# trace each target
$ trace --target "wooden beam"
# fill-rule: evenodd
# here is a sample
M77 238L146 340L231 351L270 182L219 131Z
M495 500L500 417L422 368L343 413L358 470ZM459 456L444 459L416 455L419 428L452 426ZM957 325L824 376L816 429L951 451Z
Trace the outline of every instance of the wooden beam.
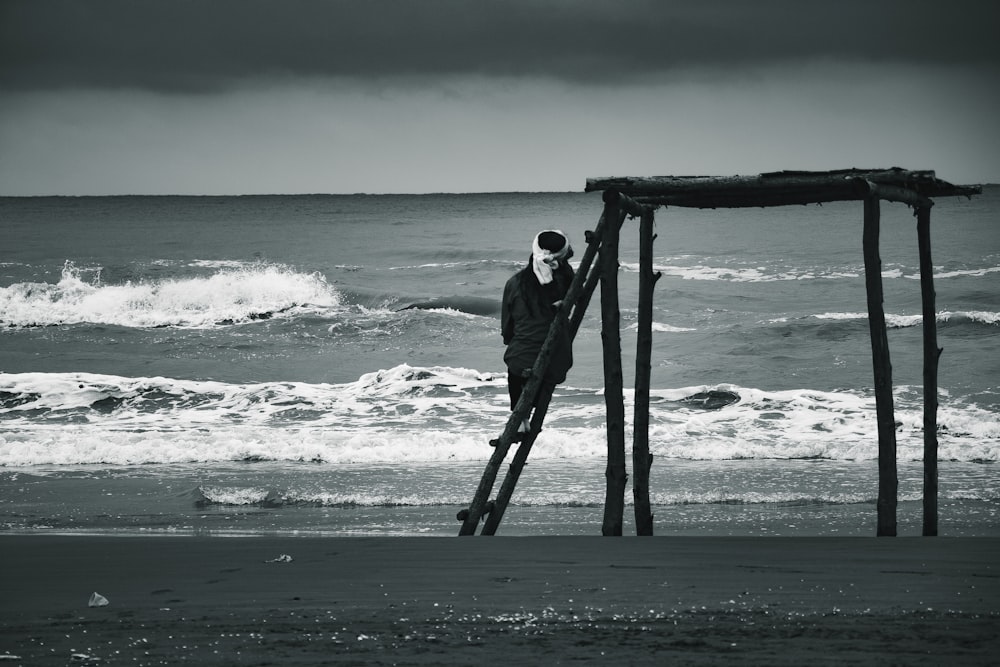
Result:
M633 466L634 474L633 489L634 511L637 536L653 536L653 517L650 506L649 489L649 477L653 458L649 451L649 411L651 364L653 301L654 286L661 274L653 271L654 214L649 210L642 213L640 222L638 320L633 431Z
M883 305L883 294L879 248L880 217L879 200L873 195L864 200L863 248L868 311L871 342L877 417L879 477L877 507L877 536L896 536L897 479L895 426L892 388L892 373Z
M607 446L608 455L606 473L607 485L602 534L606 536L622 536L624 504L624 494L627 481L624 447L624 406L621 352L620 317L618 289L619 253L619 228L615 225L610 225L606 228L600 251L602 272L601 280L602 334L605 390ZM618 197L610 197L611 201L605 203L603 220L618 220L620 215Z
M982 186L957 186L937 179L933 171L912 171L895 168L879 170L854 169L824 172L779 172L762 174L755 176L678 176L593 178L587 179L585 191L610 190L634 198L638 204L709 208L750 207L820 203L834 201L863 199L867 193L859 192L854 182L859 180L906 189L925 197L981 194Z
M930 221L930 207L921 207L916 210L917 222L922 302L923 332L923 369L924 391L923 426L924 445L923 460L923 536L938 536L938 451L937 428L938 393L937 388L939 359L942 351L937 344L936 309L936 297L933 281L933 266L931 256Z
M620 210L632 217L640 217L651 208L613 189L603 191L602 198L605 204L616 204Z
M866 179L859 178L853 181L860 197L874 196L882 200L904 203L914 208L929 208L934 205L932 200L908 188L887 184L878 184Z

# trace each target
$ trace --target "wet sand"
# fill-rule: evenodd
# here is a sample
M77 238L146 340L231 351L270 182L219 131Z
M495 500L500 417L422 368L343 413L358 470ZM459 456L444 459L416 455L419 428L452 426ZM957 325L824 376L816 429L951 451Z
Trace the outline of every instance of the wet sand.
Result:
M573 664L657 665L661 664L782 665L822 664L988 665L1000 654L1000 538L676 537L506 537L436 538L132 537L0 535L3 553L0 664L201 665L371 664L376 665ZM87 606L94 591L108 599L107 606Z

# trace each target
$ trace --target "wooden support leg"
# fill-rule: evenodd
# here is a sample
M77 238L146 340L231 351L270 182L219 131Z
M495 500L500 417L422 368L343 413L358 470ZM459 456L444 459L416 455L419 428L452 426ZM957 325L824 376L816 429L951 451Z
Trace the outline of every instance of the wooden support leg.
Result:
M880 215L879 200L875 195L864 199L864 220L863 243L868 311L872 352L878 431L879 455L879 478L877 508L877 536L896 536L896 518L898 483L896 461L896 445L892 385L892 373L883 305L883 294L879 248Z
M651 513L649 494L649 477L652 459L649 449L649 405L651 366L653 291L660 274L653 272L653 242L655 237L653 231L653 211L649 210L643 213L640 220L638 327L636 361L633 442L633 467L634 473L633 492L636 534L642 536L653 536L653 517Z
M618 280L619 260L618 255L619 229L615 224L607 227L601 248L601 282L602 336L604 357L605 399L607 414L608 459L606 472L607 486L602 534L606 536L622 536L624 504L624 494L627 482L624 447L624 415L623 378L621 360L620 316L618 294ZM616 193L605 192L604 220L617 220L620 214Z
M938 393L937 389L939 357L942 351L937 345L936 310L936 297L933 281L933 267L931 258L930 209L927 205L916 210L920 261L923 326L923 356L924 402L923 425L924 444L923 531L923 536L938 536L938 450L937 427Z

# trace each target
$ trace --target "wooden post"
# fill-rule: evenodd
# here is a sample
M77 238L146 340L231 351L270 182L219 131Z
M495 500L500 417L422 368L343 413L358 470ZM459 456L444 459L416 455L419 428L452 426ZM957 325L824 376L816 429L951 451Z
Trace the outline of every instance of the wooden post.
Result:
M937 385L939 360L942 349L937 347L936 306L936 296L933 283L933 267L931 257L930 222L930 206L921 206L916 209L920 264L923 328L923 355L924 403L923 424L924 444L923 532L923 536L938 536L938 455L937 422L938 396Z
M633 493L636 534L642 536L653 536L653 517L650 506L649 489L649 476L653 458L649 451L649 414L653 305L653 293L655 285L661 274L653 271L653 242L655 238L653 231L654 218L652 209L647 209L640 217L638 320L635 385L633 441L633 468L634 472Z
M880 207L878 197L873 195L864 198L864 215L863 248L869 322L873 362L879 453L879 477L877 507L877 536L896 536L897 481L895 425L892 390L892 373L883 305L883 294L879 248Z
M620 317L618 290L619 250L619 227L612 224L606 228L600 252L602 272L601 280L602 333L605 387L606 421L608 457L606 470L607 486L602 534L606 536L621 536L623 528L624 494L627 482L624 445L624 406L621 352ZM604 221L619 220L620 212L617 191L604 192Z

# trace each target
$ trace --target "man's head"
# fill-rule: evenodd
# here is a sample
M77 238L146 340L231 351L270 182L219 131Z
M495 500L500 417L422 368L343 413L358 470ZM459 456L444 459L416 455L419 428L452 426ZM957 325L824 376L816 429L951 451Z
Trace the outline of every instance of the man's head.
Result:
M541 284L546 284L552 281L552 271L558 268L560 262L568 260L572 255L572 249L568 239L564 233L558 230L546 230L539 233L532 242L532 260L533 269Z

